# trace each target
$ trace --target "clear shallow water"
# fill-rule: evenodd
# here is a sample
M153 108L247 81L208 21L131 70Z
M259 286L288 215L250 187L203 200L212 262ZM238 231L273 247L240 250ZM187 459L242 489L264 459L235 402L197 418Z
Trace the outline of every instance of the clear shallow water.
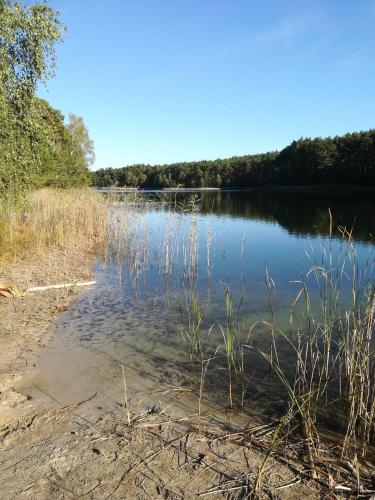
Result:
M242 335L247 337L254 322L270 319L270 298L266 275L272 276L275 286L271 299L277 327L289 329L291 305L301 287L296 281L321 259L322 251L331 249L334 268L342 258L343 246L338 226L354 227L352 234L356 242L359 271L369 279L373 279L374 248L373 243L375 201L368 195L337 197L250 192L199 192L192 212L191 192L144 192L129 205L118 200L113 208L114 238L111 257L95 266L97 286L83 293L74 306L61 316L54 335L47 348L43 350L35 385L63 404L78 402L98 392L87 417L109 411L123 400L122 364L125 370L128 390L134 405L147 406L179 396L174 412L197 411L202 364L189 365L184 338L194 320L194 305L198 303L202 322L200 330L204 345L203 358L207 359L223 341L220 325L226 328L225 290L229 288L233 299L233 309ZM256 350L268 351L269 337L267 327L259 324L251 333L251 349L246 354L246 385L236 387L235 408L243 401L244 410L227 410L227 374L223 347L216 353L206 372L202 401L203 409L220 418L244 418L269 419L283 407L285 395L269 376L268 366ZM313 303L318 304L318 292L311 277L309 281ZM281 341L278 348L287 366L290 353ZM343 297L350 295L350 279L343 278ZM330 228L328 207L333 215L334 239L328 240Z

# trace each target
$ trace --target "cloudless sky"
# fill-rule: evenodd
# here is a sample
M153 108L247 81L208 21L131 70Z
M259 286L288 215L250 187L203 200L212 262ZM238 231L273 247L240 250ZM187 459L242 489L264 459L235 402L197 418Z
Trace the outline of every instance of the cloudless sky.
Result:
M70 112L83 116L95 145L97 160L94 168L123 166L134 163L162 163L216 158L281 149L295 138L333 135L375 127L375 0L54 0L50 4L59 10L68 29L64 43L57 47L57 75L38 93L66 115Z

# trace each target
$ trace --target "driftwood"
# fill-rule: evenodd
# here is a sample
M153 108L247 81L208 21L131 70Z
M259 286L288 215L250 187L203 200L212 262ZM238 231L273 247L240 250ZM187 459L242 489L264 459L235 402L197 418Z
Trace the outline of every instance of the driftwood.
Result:
M31 287L27 288L27 292L31 292L44 291L50 289L58 289L65 288L78 287L91 286L96 284L96 281L90 281L88 282L81 282L75 283L61 284L42 286Z
M30 287L26 289L20 289L15 286L11 284L0 284L0 296L3 296L7 298L23 297L27 293L49 290L50 289L58 289L78 287L82 287L95 285L97 281L89 281L87 282L70 283L64 284L59 284L42 286Z

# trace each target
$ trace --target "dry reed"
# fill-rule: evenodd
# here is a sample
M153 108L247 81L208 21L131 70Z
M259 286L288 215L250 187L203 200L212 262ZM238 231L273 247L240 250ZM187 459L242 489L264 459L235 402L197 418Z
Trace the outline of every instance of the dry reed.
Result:
M67 252L87 252L105 242L107 238L107 202L103 196L91 189L86 189L65 190L45 189L31 193L28 199L21 206L3 206L0 215L1 232L0 241L0 252L2 263L18 259L29 259L41 257L50 250L57 249Z

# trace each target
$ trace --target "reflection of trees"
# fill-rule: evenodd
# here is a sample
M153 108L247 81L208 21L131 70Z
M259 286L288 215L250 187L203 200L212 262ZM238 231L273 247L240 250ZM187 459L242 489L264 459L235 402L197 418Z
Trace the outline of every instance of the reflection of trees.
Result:
M338 226L350 228L354 226L353 237L364 242L372 241L372 236L375 232L375 200L372 193L325 195L302 193L291 193L257 191L245 192L215 191L215 192L199 192L201 213L206 214L228 215L248 219L258 219L273 223L277 223L291 233L302 235L314 235L318 234L327 235L329 231L329 222L328 207L333 214L335 234L340 235ZM190 195L184 191L177 193L159 193L158 199L181 202Z
M222 192L215 203L215 213L225 213L235 216L260 219L271 222L277 222L289 232L304 235L313 235L320 234L325 235L329 233L329 224L328 207L331 211L334 219L335 232L339 234L338 226L354 227L353 236L357 239L364 241L370 241L375 229L375 221L373 215L375 211L375 201L372 195L332 196L302 194L270 193L262 192L236 193ZM204 196L202 200L202 210L204 211L207 203ZM208 199L208 210L211 210L211 204Z

